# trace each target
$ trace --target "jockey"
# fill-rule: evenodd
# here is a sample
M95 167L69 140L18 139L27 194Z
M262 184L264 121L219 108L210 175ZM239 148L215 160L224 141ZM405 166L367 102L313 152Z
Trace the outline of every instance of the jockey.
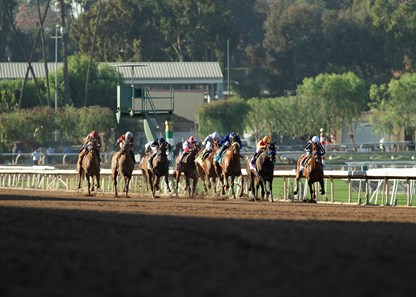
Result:
M162 137L158 140L151 141L145 144L145 152L150 155L148 159L148 167L149 169L153 169L152 162L154 158L154 157L157 153L157 151L161 144L165 143L167 141Z
M198 143L198 142L195 136L191 136L186 140L184 141L182 145L183 151L181 156L177 164L177 169L179 169L180 171L181 164L186 155L188 155L191 150L193 150Z
M224 151L230 147L233 137L237 143L238 142L241 149L243 146L240 137L236 132L231 132L231 133L226 135L219 143L219 144L221 147L219 151L216 155L216 161L218 162L219 159Z
M266 134L256 145L256 152L253 156L251 161L251 165L254 167L257 157L261 154L267 145L271 143L271 138L267 135Z
M201 158L202 160L203 162L207 156L211 153L214 145L214 141L216 140L219 144L220 138L220 136L218 132L212 132L214 133L210 134L203 140L202 145L206 146L205 147L204 151Z
M99 162L101 162L100 154L101 140L101 139L97 131L96 130L92 130L86 137L82 146L79 152L81 153L79 157L78 163L81 166L83 158L88 152L90 148L89 149L88 144L91 140L94 144L94 147L97 149Z
M117 158L117 162L118 164L118 159L120 155L122 155L125 151L129 151L134 163L136 163L135 156L134 151L133 153L134 141L134 137L132 132L129 131L124 134L121 135L117 140L115 144L115 146L119 145L120 147L120 152Z
M306 155L305 153L305 155L302 159L300 163L300 171L303 171L305 165L307 160L311 157L313 144L317 144L319 148L319 153L321 157L325 155L325 150L323 146L320 142L320 138L317 136L313 136L311 140L309 140L305 148Z

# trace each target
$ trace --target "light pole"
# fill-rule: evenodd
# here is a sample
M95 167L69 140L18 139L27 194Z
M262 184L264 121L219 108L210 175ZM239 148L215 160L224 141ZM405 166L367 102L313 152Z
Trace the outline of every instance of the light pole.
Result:
M61 25L56 25L55 34L55 36L51 35L50 37L54 39L55 39L55 110L59 109L58 108L58 68L57 64L58 56L58 39L63 37L63 32L62 27L59 26ZM60 33L60 35L58 35L58 30Z

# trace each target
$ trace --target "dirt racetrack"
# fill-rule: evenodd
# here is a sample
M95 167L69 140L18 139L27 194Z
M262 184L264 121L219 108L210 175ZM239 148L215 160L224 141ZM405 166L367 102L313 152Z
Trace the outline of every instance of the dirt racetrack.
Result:
M15 190L0 189L0 296L182 296L248 296L252 297L265 296L320 296L415 296L414 273L416 266L416 207L358 206L354 205L253 202L215 198L201 198L195 199L167 197L158 199L133 195L130 199L101 195L86 198L85 193Z

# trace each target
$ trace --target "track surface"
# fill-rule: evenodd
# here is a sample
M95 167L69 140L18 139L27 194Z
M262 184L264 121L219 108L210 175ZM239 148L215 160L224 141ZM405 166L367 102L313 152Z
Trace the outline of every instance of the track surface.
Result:
M101 195L86 198L85 193L15 190L0 189L0 296L236 296L414 296L413 280L416 263L416 207L382 207L349 205L254 202L214 197L196 199L167 197L156 199L133 195L130 199Z

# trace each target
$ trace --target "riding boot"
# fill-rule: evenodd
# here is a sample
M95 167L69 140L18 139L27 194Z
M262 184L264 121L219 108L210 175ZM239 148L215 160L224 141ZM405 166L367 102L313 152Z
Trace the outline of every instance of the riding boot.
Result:
M207 150L203 153L202 157L202 161L203 161L207 158L211 151L212 150Z
M223 153L227 148L225 145L223 146L219 149L218 155L220 158Z
M124 152L124 148L121 148L118 155L117 154L116 162L116 166L118 166L119 159L120 157Z
M177 168L179 170L181 170L182 166L182 162L185 157L187 154L186 152L183 152L179 160L178 159Z
M86 154L86 151L83 147L80 151L81 155L80 153L78 163L80 167L82 166L82 162L83 158Z
M305 165L306 162L308 158L308 156L304 156L300 163L300 166L299 171L302 172L303 172Z
M251 162L252 165L255 165L256 160L258 156L258 155L257 151L253 156Z

